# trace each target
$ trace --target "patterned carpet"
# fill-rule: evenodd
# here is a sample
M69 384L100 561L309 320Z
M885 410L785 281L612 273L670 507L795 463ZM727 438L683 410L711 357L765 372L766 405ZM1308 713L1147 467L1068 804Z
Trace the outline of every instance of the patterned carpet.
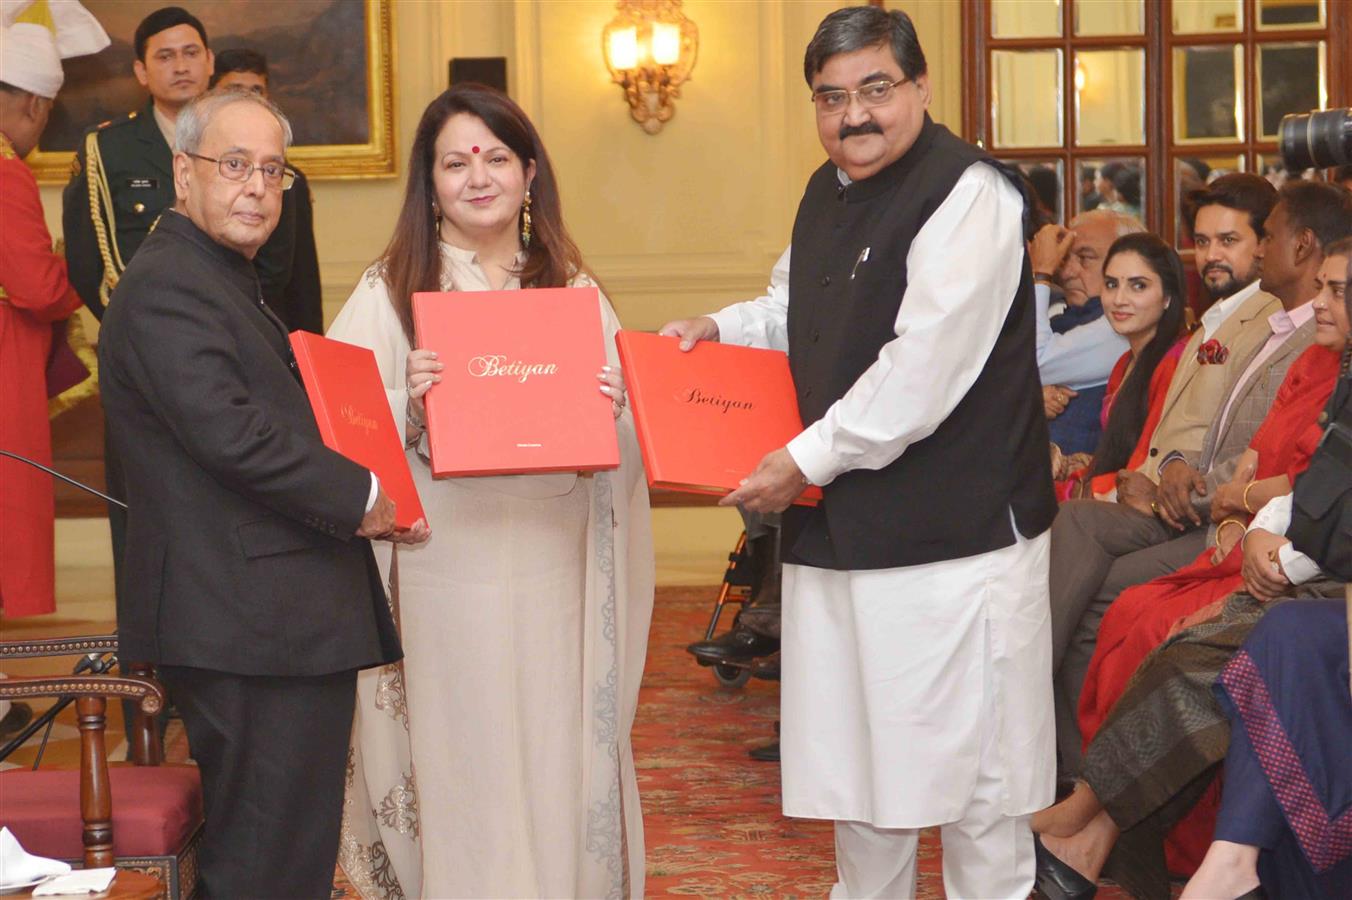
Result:
M825 897L835 879L830 823L786 818L780 814L779 766L750 760L745 751L774 739L778 684L754 679L742 688L720 687L710 670L699 667L683 648L704 633L716 593L716 588L661 588L658 593L634 741L645 818L648 896L751 897ZM918 898L943 898L938 832L929 831L922 837ZM45 755L44 766L74 766L78 758L78 742L72 710L67 710ZM189 752L179 721L173 721L167 736L167 757L172 761L184 760ZM120 711L115 703L110 710L109 750L120 750ZM334 897L357 896L339 869L335 876ZM39 630L50 633L96 633L98 627L53 628L50 620ZM9 762L31 765L37 738ZM1104 900L1120 900L1128 895L1113 887L1103 887L1097 895Z

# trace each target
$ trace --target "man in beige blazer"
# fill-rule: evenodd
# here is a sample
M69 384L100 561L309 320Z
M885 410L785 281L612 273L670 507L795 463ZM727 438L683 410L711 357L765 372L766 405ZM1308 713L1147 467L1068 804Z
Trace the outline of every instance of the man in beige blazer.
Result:
M1059 749L1065 774L1077 771L1081 741L1076 718L1079 696L1104 613L1123 589L1172 572L1192 561L1207 544L1208 504L1217 484L1229 479L1272 402L1291 362L1313 341L1314 325L1309 303L1316 293L1315 275L1322 260L1322 245L1352 233L1352 201L1345 190L1325 184L1298 182L1286 188L1267 219L1261 250L1263 275L1258 290L1274 295L1281 305L1267 317L1251 311L1250 303L1262 309L1266 302L1257 293L1226 318L1226 326L1244 314L1249 316L1247 331L1241 326L1237 341L1249 350L1241 354L1232 345L1224 362L1218 328L1215 346L1194 338L1190 363L1196 361L1198 350L1218 362L1201 365L1195 373L1181 366L1165 402L1174 401L1152 440L1162 487L1139 473L1120 482L1118 502L1073 501L1062 506L1052 530L1050 583ZM1185 417L1197 408L1188 394L1212 388L1211 382L1225 380L1228 367L1230 388L1219 395L1199 445L1171 447L1163 441L1172 433L1189 435ZM1174 396L1179 378L1191 379L1185 390Z

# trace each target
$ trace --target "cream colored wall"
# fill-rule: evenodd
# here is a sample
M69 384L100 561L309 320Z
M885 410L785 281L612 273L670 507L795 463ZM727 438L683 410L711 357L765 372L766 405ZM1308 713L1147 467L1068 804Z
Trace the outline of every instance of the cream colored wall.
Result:
M675 118L656 136L647 135L630 119L619 89L609 81L600 51L600 29L615 13L611 0L467 0L439 3L395 0L396 153L403 158L422 109L445 85L447 60L455 56L506 56L511 90L538 126L560 177L567 220L589 263L600 274L626 327L653 329L672 317L695 314L759 294L767 282L770 266L788 241L794 212L806 177L823 159L802 74L802 52L822 16L844 4L814 0L687 0L683 9L700 27L699 58L691 81L683 87ZM331 320L360 274L387 242L402 196L402 179L313 183L326 315ZM740 525L735 511L690 509L654 513L665 581L718 580ZM933 115L957 131L961 118L959 5L951 0L907 0L893 4L912 14L927 54L934 90ZM59 233L59 187L43 189L50 225Z

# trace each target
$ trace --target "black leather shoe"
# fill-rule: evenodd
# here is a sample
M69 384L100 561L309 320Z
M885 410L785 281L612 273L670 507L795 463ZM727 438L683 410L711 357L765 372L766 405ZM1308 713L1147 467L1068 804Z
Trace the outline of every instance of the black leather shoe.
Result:
M768 762L780 762L780 745L778 740L770 744L754 748L748 751L748 756L754 760Z
M703 663L748 662L757 658L770 655L778 651L780 642L775 639L765 637L738 625L726 634L710 640L693 643L686 650Z
M1047 850L1042 843L1040 836L1035 835L1036 875L1036 888L1039 895L1050 900L1089 900L1096 895L1097 887L1085 877Z

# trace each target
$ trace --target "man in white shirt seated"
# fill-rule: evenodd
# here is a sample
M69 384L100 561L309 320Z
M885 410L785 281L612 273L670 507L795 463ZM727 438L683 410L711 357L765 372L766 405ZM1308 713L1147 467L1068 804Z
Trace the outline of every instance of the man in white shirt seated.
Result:
M1103 267L1107 251L1117 237L1146 230L1133 216L1101 208L1084 213L1072 220L1069 229L1053 224L1042 227L1030 243L1030 257L1036 281L1037 317L1037 356L1051 438L1065 454L1094 452L1101 429L1101 411L1109 376L1118 359L1128 349L1126 340L1115 332L1102 314ZM1059 284L1064 291L1065 309L1052 316L1050 307L1053 284Z

